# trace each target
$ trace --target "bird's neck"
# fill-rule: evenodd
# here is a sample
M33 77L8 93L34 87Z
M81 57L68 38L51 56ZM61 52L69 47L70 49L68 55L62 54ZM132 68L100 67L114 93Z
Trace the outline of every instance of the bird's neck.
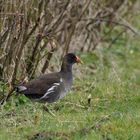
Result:
M68 64L63 62L61 68L61 72L65 72L72 73L72 64Z

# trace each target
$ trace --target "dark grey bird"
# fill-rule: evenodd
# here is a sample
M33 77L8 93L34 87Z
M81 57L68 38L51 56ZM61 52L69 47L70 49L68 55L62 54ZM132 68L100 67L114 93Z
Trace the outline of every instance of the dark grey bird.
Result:
M73 79L72 69L72 65L75 63L80 63L82 62L79 57L72 53L69 53L65 55L62 62L61 69L59 72L51 73L40 76L37 78L26 83L16 86L16 91L23 94L30 99L37 101L42 102L50 103L55 102L60 99L64 97L68 92L70 89L72 85Z

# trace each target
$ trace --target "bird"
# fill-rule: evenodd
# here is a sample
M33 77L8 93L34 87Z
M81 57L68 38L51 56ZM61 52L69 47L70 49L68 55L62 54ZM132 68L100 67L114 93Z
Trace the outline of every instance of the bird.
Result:
M65 97L71 88L73 81L73 77L72 68L73 64L78 63L82 63L81 59L76 55L73 53L67 53L63 58L61 67L60 71L46 74L44 74L26 83L24 83L20 84L15 87L16 91L17 92L23 94L28 98L32 100L44 103L52 103L57 101Z

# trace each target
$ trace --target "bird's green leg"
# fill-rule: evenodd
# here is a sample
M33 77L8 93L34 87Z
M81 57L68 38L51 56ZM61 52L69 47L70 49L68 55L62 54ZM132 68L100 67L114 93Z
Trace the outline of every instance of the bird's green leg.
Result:
M47 112L52 116L55 117L55 115L48 107L48 103L45 103L45 105L43 105L43 109Z

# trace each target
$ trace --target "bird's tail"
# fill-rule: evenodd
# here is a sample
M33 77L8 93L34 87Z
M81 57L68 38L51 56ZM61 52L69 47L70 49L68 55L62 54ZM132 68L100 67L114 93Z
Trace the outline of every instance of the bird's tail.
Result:
M25 91L27 88L25 86L19 85L18 86L14 86L14 89L15 91L20 93L21 92Z

